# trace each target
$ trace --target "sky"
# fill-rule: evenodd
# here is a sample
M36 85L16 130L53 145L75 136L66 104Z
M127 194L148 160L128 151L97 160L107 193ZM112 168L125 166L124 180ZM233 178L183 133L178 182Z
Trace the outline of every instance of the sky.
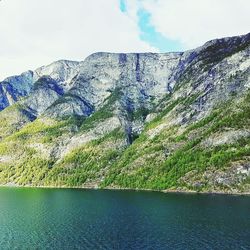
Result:
M250 31L250 0L245 0L0 0L0 81L8 76L13 75L48 64L59 59L82 60L92 53L101 51L110 52L159 52L182 51L197 47L209 40L222 37L246 34Z

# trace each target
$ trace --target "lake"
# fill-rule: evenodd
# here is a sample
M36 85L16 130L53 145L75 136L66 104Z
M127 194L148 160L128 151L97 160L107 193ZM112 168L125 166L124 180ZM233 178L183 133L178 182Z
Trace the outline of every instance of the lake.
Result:
M71 189L7 188L0 188L0 249L137 249L250 249L250 196L211 195L201 194L182 194L138 191L93 190Z

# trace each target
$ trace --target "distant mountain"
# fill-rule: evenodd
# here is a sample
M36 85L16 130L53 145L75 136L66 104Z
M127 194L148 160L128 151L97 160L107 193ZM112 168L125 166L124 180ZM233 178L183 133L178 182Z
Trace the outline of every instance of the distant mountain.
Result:
M28 71L18 76L9 77L0 83L0 185L100 187L166 190L250 193L250 33L246 35L213 40L196 49L184 52L170 53L119 53L94 53L81 62L61 60L33 71Z

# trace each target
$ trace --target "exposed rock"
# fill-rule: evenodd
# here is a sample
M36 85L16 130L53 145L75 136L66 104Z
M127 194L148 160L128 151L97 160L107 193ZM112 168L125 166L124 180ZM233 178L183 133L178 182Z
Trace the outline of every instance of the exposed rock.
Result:
M230 144L234 143L240 139L243 138L243 139L246 138L250 137L250 130L230 130L228 131L222 132L218 134L214 134L210 137L202 142L202 146L203 145L207 147L211 147L226 144Z
M25 73L7 78L0 83L0 183L19 183L27 185L51 185L88 186L95 187L99 185L120 186L128 188L179 189L211 190L248 191L249 166L248 162L250 130L249 124L250 68L250 32L248 35L212 40L198 48L186 52L166 53L94 53L81 62L61 60Z
M53 151L52 155L58 159L63 158L66 154L75 149L93 140L95 140L102 137L103 135L107 134L115 129L120 127L121 125L120 120L116 117L112 117L102 122L98 123L93 129L85 133L80 135L76 135L72 137L66 141L64 141L63 145L56 145L56 146Z

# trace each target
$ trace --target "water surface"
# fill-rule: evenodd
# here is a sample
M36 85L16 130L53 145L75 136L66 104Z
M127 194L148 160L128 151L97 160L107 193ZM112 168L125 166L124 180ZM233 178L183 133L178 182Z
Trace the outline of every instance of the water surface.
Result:
M0 188L0 249L158 249L250 249L250 196L179 194L166 194L155 192L118 191L67 189L4 188Z

